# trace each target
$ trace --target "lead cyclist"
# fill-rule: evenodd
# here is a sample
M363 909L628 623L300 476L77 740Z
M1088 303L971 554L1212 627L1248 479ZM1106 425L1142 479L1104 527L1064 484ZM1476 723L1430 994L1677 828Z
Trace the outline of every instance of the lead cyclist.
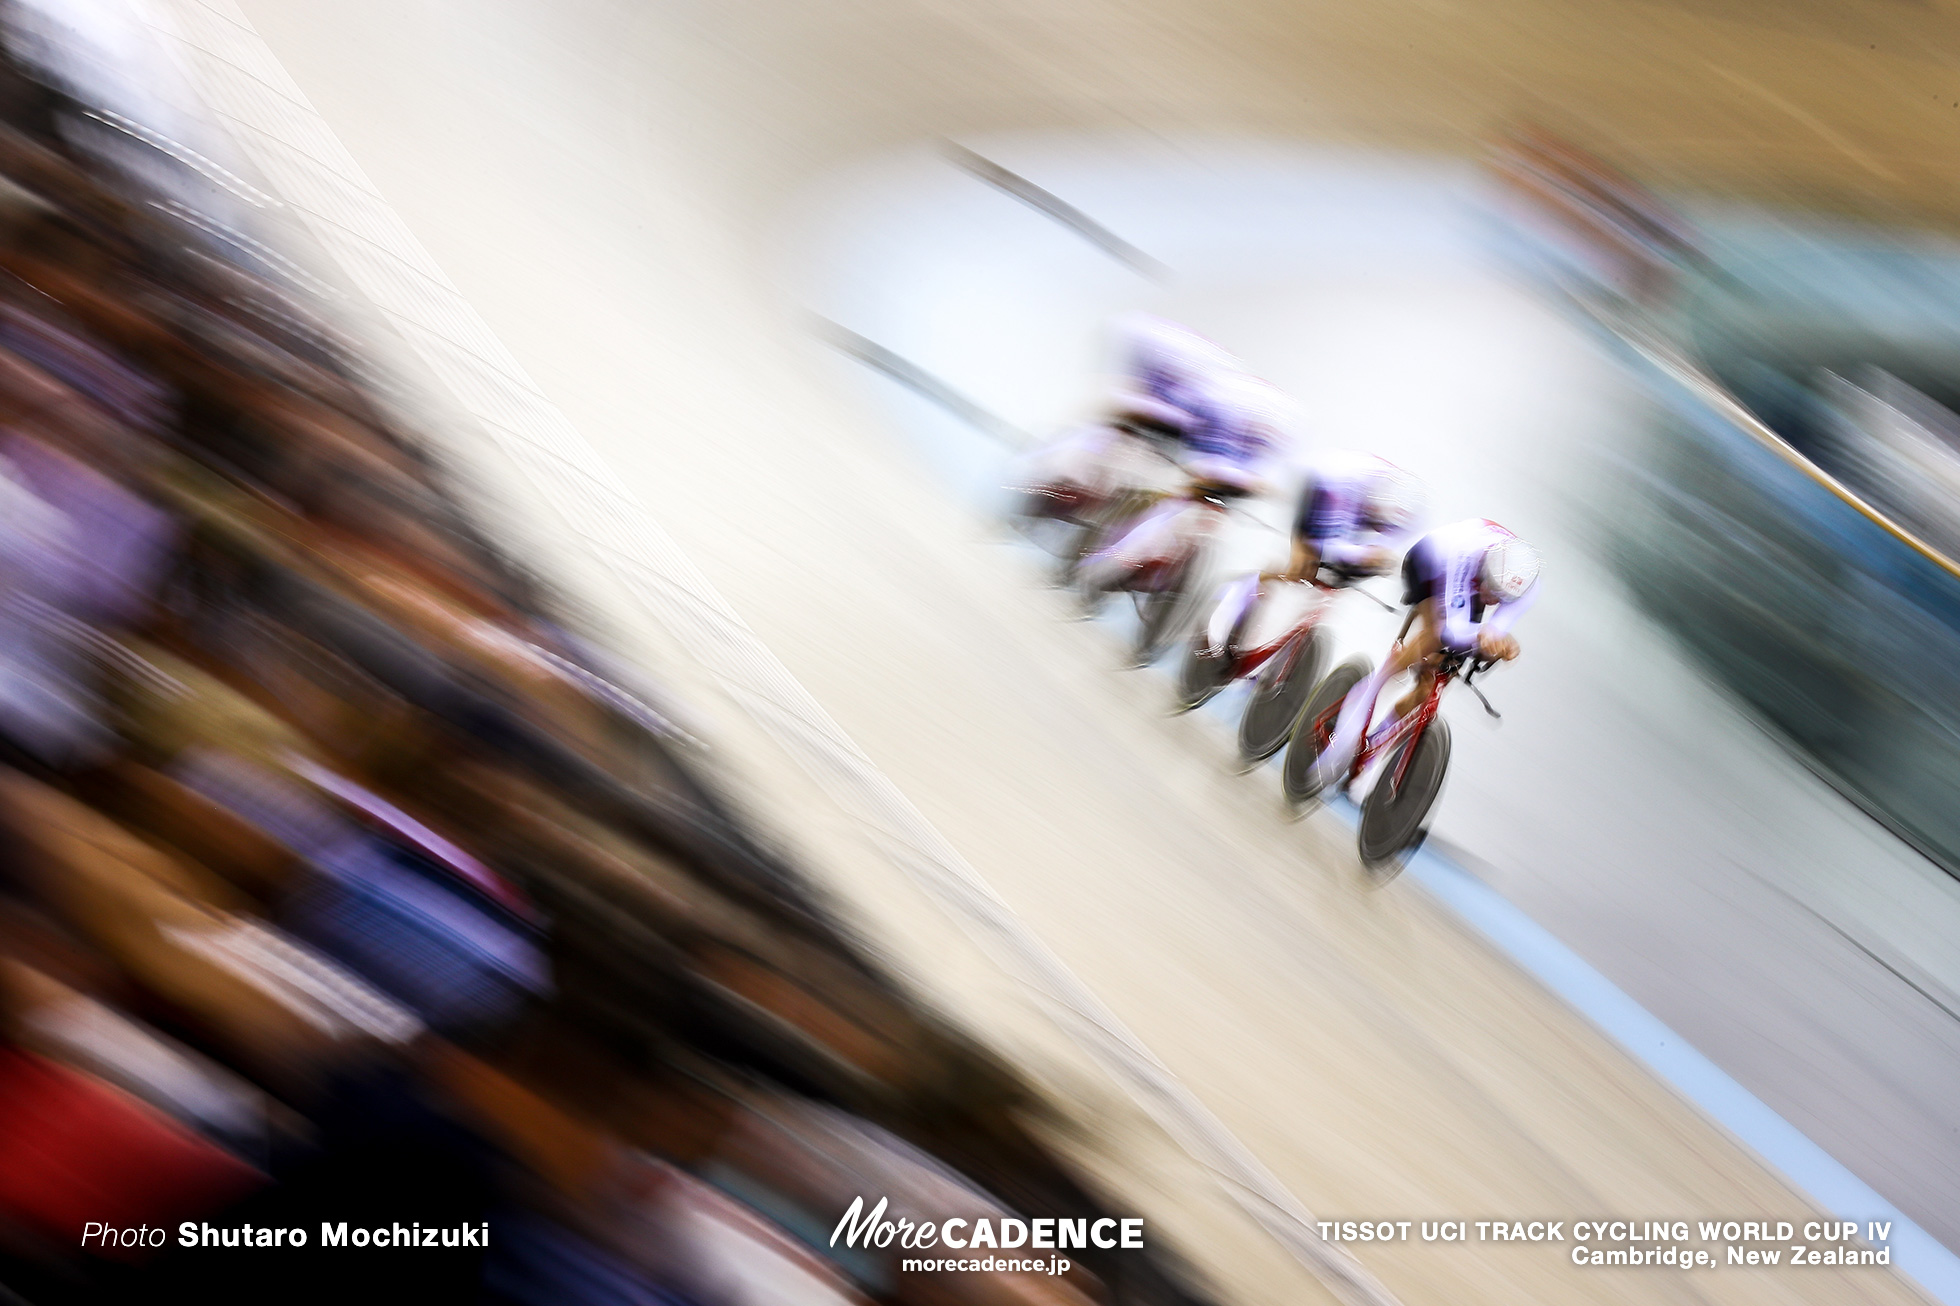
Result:
M1403 561L1404 599L1414 624L1394 646L1379 669L1347 695L1329 745L1316 764L1316 792L1327 792L1346 783L1350 763L1372 718L1379 695L1389 681L1413 668L1416 673L1413 686L1393 707L1383 730L1427 699L1445 652L1470 653L1488 661L1509 661L1519 656L1520 645L1511 631L1538 596L1540 563L1535 549L1507 529L1487 519L1473 518L1441 527L1416 541Z

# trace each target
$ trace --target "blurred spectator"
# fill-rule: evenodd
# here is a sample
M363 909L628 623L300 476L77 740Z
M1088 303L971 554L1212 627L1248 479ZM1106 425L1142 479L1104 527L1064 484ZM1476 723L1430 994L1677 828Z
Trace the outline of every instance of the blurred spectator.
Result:
M1494 147L1489 163L1505 189L1525 202L1528 211L1547 219L1558 244L1574 251L1598 284L1641 310L1659 309L1672 293L1679 268L1706 264L1693 234L1682 219L1649 190L1593 154L1538 124L1521 124L1507 131Z
M737 820L701 775L673 718L595 663L536 583L493 550L323 310L322 283L271 249L145 113L153 68L117 55L119 36L36 5L0 79L0 922L0 1284L37 1303L148 1299L344 1301L385 1281L389 1296L516 1303L797 1303L1188 1300L1152 1257L1083 1253L1070 1277L900 1275L890 1254L828 1247L833 1223L861 1193L923 1219L1021 1208L1077 1217L1103 1210L1029 1132L1038 1104L1002 1065L941 1024L864 957L802 877ZM219 1227L487 1226L489 1245L368 1260L312 1246L259 1258L177 1246L81 1247L85 1223L174 1228L181 1219Z

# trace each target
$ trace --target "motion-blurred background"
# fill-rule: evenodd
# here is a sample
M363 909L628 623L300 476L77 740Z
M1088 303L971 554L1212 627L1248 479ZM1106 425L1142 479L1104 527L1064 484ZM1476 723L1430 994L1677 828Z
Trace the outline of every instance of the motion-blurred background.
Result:
M1960 679L1960 250L1951 241L1960 21L1937 4L858 5L37 0L9 6L0 189L0 831L5 837L0 1284L27 1303L373 1295L520 1302L1901 1301L1960 1293L1960 944ZM1236 775L1230 743L1244 689L1174 717L1168 668L1126 669L1127 607L1080 623L1044 552L1003 523L1000 487L1027 451L1103 414L1117 316L1140 308L1191 324L1292 397L1295 456L1211 561L1211 578L1280 562L1298 462L1328 448L1376 450L1424 477L1435 521L1493 516L1538 544L1547 577L1518 661L1486 682L1504 723L1457 694L1453 766L1422 858L1388 885L1359 868L1344 807L1288 822L1271 771ZM1782 1275L1574 1269L1561 1246L1325 1246L1318 1218L1891 1218L1896 1269ZM826 1241L856 1195L916 1215L1145 1216L1148 1252L1086 1252L1071 1275L919 1274ZM82 1224L490 1223L482 1255L80 1248ZM1381 656L1398 619L1355 599L1337 614L1341 649Z

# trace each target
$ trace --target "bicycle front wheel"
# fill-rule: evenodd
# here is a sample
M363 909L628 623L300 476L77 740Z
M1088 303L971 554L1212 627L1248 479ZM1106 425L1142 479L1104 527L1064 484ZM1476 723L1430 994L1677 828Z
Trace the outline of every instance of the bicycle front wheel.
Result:
M1343 704L1348 694L1372 674L1372 665L1365 657L1355 657L1339 665L1315 688L1293 729L1282 767L1282 788L1288 800L1297 805L1307 803L1317 797L1320 787L1316 775L1316 764L1330 743Z
M1192 711L1202 706L1227 685L1235 659L1226 652L1210 650L1207 633L1201 628L1189 639L1179 670L1176 697L1178 711Z
M1154 663L1177 638L1190 614L1192 599L1203 576L1208 554L1202 546L1186 556L1158 588L1137 594L1138 629L1131 650L1134 665L1140 667Z
M1417 738L1402 745L1388 761L1363 803L1359 828L1359 851L1364 864L1374 871L1399 870L1404 856L1422 842L1430 812L1445 781L1451 749L1451 736L1446 722L1437 716ZM1395 783L1398 769L1402 771L1400 785Z
M1058 586L1069 587L1078 583L1080 566L1090 555L1114 541L1118 534L1150 505L1148 496L1125 492L1119 494L1090 512L1075 519L1075 524L1065 534L1057 553L1054 580Z

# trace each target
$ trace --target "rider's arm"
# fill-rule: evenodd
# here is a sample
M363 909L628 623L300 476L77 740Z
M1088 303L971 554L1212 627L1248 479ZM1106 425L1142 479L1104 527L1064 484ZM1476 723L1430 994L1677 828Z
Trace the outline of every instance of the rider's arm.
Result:
M1455 649L1470 649L1476 646L1483 627L1480 623L1471 619L1469 603L1445 607L1441 606L1443 601L1439 595L1436 601L1439 607L1437 629L1443 646Z
M1486 613L1482 626L1483 632L1494 637L1509 635L1523 614L1536 602L1542 583L1534 582L1528 590L1517 599L1502 603Z
M1320 542L1320 555L1323 561L1333 565L1359 569L1372 566L1379 559L1379 545L1370 541L1365 535L1359 538L1351 532Z
M1350 568L1364 568L1375 559L1375 551L1362 530L1355 506L1337 491L1329 493L1317 485L1309 488L1296 519L1296 539L1315 551L1322 564Z
M1117 388L1110 398L1110 405L1113 412L1120 416L1138 417L1172 430L1182 431L1191 424L1191 415L1184 409L1146 390L1135 386L1125 385Z
M1319 567L1319 553L1314 544L1296 531L1292 537L1290 558L1285 577L1293 579L1311 579Z

